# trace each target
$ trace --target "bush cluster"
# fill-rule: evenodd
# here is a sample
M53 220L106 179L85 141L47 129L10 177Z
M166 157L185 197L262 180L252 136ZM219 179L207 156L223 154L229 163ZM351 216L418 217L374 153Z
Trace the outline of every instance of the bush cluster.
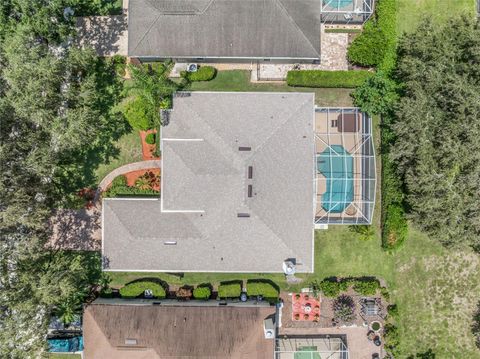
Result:
M341 293L347 291L349 287L353 286L353 289L358 293L365 296L374 295L380 287L380 284L378 280L374 278L363 278L353 279L349 278L343 279L332 278L328 278L318 283L314 283L312 287L317 288L326 296L329 297L337 297Z
M287 77L287 82L288 86L305 87L340 88L354 88L359 86L367 79L373 75L373 73L365 70L347 71L334 71L312 70L293 70L288 72Z
M279 289L275 285L270 282L259 280L248 280L247 283L247 294L250 296L261 296L269 300L274 300L278 299L279 293Z
M145 138L145 142L148 144L152 145L155 144L156 139L156 135L153 133L148 133Z
M348 50L348 58L350 62L363 66L374 66L387 72L393 69L395 62L397 7L396 0L380 0L376 5L375 14L366 22L362 33L353 41Z
M354 280L353 289L359 294L367 296L374 295L380 287L378 280L374 279L362 280L364 279Z
M325 296L330 297L334 297L338 296L341 292L343 292L347 290L350 284L349 281L343 280L329 279L325 279L319 283L319 288Z
M158 195L158 191L151 189L144 189L132 186L127 185L126 177L124 175L120 175L115 178L112 182L110 186L102 195L105 198L112 198L120 196L125 196L146 195Z
M137 98L127 103L124 113L127 120L132 128L138 130L145 131L151 129L153 125L151 118L150 108L141 97L137 97Z
M120 295L124 298L136 298L144 294L145 290L151 290L155 298L162 299L166 297L166 292L163 286L158 283L151 281L136 281L138 282L133 282L126 285L120 289Z
M211 290L209 286L199 286L193 290L193 296L195 299L202 300L207 300L210 298L211 294Z
M224 282L219 285L218 290L218 297L223 298L236 298L240 297L241 291L241 284L238 282Z
M216 75L216 70L214 67L210 66L200 66L197 70L196 72L192 72L182 71L181 74L182 77L187 79L191 81L209 81L213 79Z

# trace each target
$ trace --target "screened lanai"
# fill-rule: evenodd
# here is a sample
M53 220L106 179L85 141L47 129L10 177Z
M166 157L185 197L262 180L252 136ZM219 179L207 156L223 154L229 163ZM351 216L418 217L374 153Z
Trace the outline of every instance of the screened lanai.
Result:
M357 108L316 108L315 113L316 180L316 209L315 224L370 224L372 220L375 198L376 170L371 118Z
M284 335L276 339L276 346L275 359L349 359L349 354L346 342L346 338L343 336L288 336Z
M329 24L362 24L372 15L374 7L375 0L321 0L321 22Z

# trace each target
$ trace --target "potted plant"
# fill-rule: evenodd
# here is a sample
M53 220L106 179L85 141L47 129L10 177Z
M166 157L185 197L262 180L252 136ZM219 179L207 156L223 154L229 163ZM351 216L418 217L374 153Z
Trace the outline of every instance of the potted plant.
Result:
M300 318L300 314L298 313L297 313L294 315L294 319L297 320L301 319Z

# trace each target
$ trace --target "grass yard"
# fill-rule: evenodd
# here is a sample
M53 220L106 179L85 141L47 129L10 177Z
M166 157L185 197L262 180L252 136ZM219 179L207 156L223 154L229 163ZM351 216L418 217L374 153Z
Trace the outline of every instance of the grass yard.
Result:
M117 154L106 164L100 164L95 171L95 176L97 180L97 184L110 172L116 168L117 168L128 163L142 161L142 147L140 137L137 131L132 130L132 132L124 135L117 141L116 146L118 150Z
M409 32L414 30L423 17L428 17L437 23L442 22L449 18L449 17L465 13L475 16L475 12L476 0L398 0L398 17L397 32L400 34L404 32Z
M315 93L315 101L318 106L352 106L352 100L350 96L352 89L334 88L312 88L290 87L285 82L275 83L250 83L250 71L244 70L231 70L229 71L219 71L214 79L210 81L200 82L193 82L189 89L193 91L233 91L246 92L250 91L265 92L311 92Z

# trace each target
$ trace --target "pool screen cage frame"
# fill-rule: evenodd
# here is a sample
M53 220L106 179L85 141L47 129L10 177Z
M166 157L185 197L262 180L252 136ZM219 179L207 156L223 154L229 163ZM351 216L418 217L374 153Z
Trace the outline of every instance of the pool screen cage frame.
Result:
M357 225L367 225L372 223L375 202L376 188L376 163L374 143L372 132L372 121L370 116L355 107L346 108L315 107L315 164L316 168L315 175L315 204L316 208L315 223L319 229L323 225L334 224ZM329 202L322 202L322 195L327 191L334 193L333 178L338 179L332 175L335 171L332 167L332 161L329 160L331 180L327 180L318 167L318 156L323 157L326 150L328 156L344 158L344 163L351 159L353 163L352 169L353 177L348 179L348 174L344 174L340 180L346 181L343 187L344 193L344 201L331 200L332 194ZM334 150L335 144L344 147L345 153L341 154ZM353 196L352 200L347 200L347 188L351 185ZM323 193L317 192L323 185L319 185L319 181L324 181L325 189ZM344 209L340 212L333 211L338 204ZM328 203L327 208L323 208L322 203ZM352 129L352 117L354 122ZM330 187L326 186L330 181Z
M344 0L321 0L321 22L328 24L345 24L360 25L367 21L374 12L375 0L351 0L351 3L345 6L340 6Z
M279 335L275 341L275 359L288 359L295 357L295 353L302 353L304 358L309 352L312 359L320 357L320 359L350 359L349 352L345 335ZM320 350L311 351L299 350L302 347L317 347L321 346Z

